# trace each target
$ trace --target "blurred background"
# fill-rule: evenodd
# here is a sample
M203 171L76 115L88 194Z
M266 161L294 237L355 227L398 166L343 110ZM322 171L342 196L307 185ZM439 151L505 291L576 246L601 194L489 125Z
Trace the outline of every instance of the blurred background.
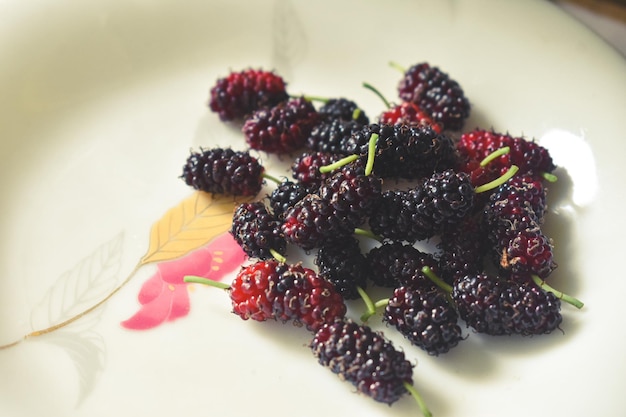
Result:
M588 26L595 32L620 51L626 57L626 0L552 0L570 14Z

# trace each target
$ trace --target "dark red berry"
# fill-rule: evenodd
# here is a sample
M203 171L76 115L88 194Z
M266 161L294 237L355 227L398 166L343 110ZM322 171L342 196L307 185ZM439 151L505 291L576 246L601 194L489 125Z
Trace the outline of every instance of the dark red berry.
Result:
M285 82L282 78L273 72L253 69L248 69L238 72L232 72L226 77L218 79L216 83L210 90L209 108L218 114L221 120L226 121L243 118L260 108L273 106L288 99Z
M406 384L412 384L412 372L413 366L405 357L404 353L393 346L392 342L387 339L380 333L374 332L370 327L345 319L326 324L319 329L310 343L310 348L320 364L328 368L342 379L353 384L358 391L380 402L391 404L407 393Z
M394 327L414 345L435 356L447 352L458 344L463 338L460 327L457 323L458 317L454 306L450 304L446 294L439 289L420 286L403 286L395 289L384 311L383 320Z
M329 323L345 315L346 307L341 296L334 289L332 285L317 275L313 270L297 265L290 265L273 260L259 261L243 268L234 279L229 290L234 312L245 320L250 319L260 321L271 320L292 321L296 324L305 326L308 330L316 331L325 323Z
M333 172L324 173L320 172L320 168L324 166L329 165L341 159L341 155L325 152L305 152L296 158L292 164L291 168L292 176L296 181L311 191L315 192L323 182L327 178L331 176Z
M500 261L500 265L505 271L517 274L535 274L542 278L547 277L557 266L553 259L553 246L550 240L538 229L531 230L525 229L517 232L508 243L508 245L502 247L502 253Z
M258 109L245 122L242 128L247 144L253 149L274 153L290 153L303 148L309 135L314 127L319 121L319 115L311 102L301 97L279 103L273 107Z
M330 240L349 235L354 232L354 228L347 225L337 216L331 204L327 201L321 198L316 194L308 194L285 213L283 222L281 229L288 243L293 244L305 250L309 250L321 246Z
M273 257L271 250L275 250L279 253L284 253L286 246L286 242L280 231L280 223L273 215L269 213L264 203L259 201L242 203L238 206L234 213L230 231L235 240L249 257L263 259L268 259Z
M213 148L191 153L183 167L183 172L181 177L187 185L199 190L211 193L250 196L258 194L262 186L264 169L258 160L247 152L234 151L228 148Z
M431 118L428 114L421 110L417 104L410 102L402 102L384 111L379 117L378 123L383 124L388 124L392 125L396 124L417 125L423 125L430 126L435 132L439 133L443 132L441 126Z
M477 129L462 134L457 144L461 159L469 168L462 169L466 171L492 153L504 147L509 147L511 151L498 157L489 163L491 173L497 177L514 165L519 167L518 175L529 173L537 175L544 173L551 173L556 167L547 149L533 141L528 140L524 138L482 129Z
M466 119L470 113L470 104L458 82L442 71L438 67L432 66L428 63L424 62L411 66L405 73L398 86L399 96L402 100L415 103L446 130L460 131Z
M365 125L353 120L347 121L339 119L333 119L320 122L314 127L306 142L306 147L313 151L337 154L344 154L345 142L350 139L351 135L363 128Z

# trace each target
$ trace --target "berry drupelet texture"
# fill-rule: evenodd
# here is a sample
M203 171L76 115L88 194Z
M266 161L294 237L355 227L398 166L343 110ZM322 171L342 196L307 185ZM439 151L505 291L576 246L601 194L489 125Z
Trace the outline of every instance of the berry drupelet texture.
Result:
M470 113L470 104L458 82L442 71L438 67L432 66L428 63L423 62L411 66L404 74L398 85L398 94L402 100L415 103L446 130L458 131L462 128L466 119Z
M340 378L353 384L358 391L380 402L391 404L407 393L406 384L412 384L413 365L406 359L404 353L394 347L392 343L380 333L374 332L370 327L345 319L326 324L319 329L310 343L310 348L320 364L328 368L334 373L338 374Z
M309 193L306 187L299 183L291 181L283 181L273 190L269 197L269 205L275 217L279 220L284 219L284 214L299 201L301 200Z
M457 323L458 315L454 306L450 304L446 294L437 288L429 288L421 286L410 285L396 288L385 309L383 316L383 320L394 327L414 345L435 356L447 352L458 344L463 338L461 329Z
M336 215L340 217L346 224L353 228L361 225L372 212L380 197L382 188L382 180L375 174L365 175L365 167L358 161L342 167L331 174L320 186L318 192L321 198L329 202L335 211Z
M320 168L324 166L329 165L341 159L341 155L326 152L316 151L311 151L303 153L296 157L291 166L292 177L297 182L311 191L315 192L323 182L327 178L331 176L332 172L326 173L320 172Z
M342 97L340 98L332 98L327 100L318 110L320 114L325 121L334 120L340 120L346 122L353 121L361 125L369 124L369 119L366 113L352 100Z
M247 152L235 151L229 148L214 148L210 149L203 149L198 152L192 152L185 163L181 177L186 184L198 190L216 194L226 194L248 196L255 196L262 188L264 168L257 159Z
M549 333L558 328L562 320L560 309L561 302L553 293L543 291L532 283L518 283L512 280L501 279L481 273L463 277L455 282L451 295L457 307L460 317L477 332L492 335L507 335L511 334L532 335Z
M242 119L262 107L272 107L283 101L287 100L286 84L283 78L273 72L256 69L248 69L238 72L232 72L226 77L218 79L210 91L209 108L218 114L221 120L226 121Z
M443 128L413 102L403 102L392 106L380 114L378 121L378 123L383 124L395 125L395 124L418 125L423 125L430 126L436 133L441 133Z
M298 97L281 102L270 108L262 108L254 112L245 122L242 129L246 142L252 149L281 154L293 152L304 147L306 141L314 126L319 122L320 116L311 102L302 97Z
M423 125L392 124L370 124L352 135L350 139L344 143L344 154L360 154L363 159L367 157L370 139L374 133L378 135L376 143L375 160L373 169L375 174L383 178L417 179L428 176L435 172L453 168L458 165L458 154L453 140L447 136L436 132L432 127Z
M378 286L389 288L394 288L406 285L419 286L430 288L433 286L431 281L424 277L421 271L424 266L428 266L435 271L438 269L436 260L431 255L421 251L411 244L407 244L400 242L386 242L381 245L373 248L366 254L366 258L370 271L370 276L373 283Z
M356 299L360 297L357 287L365 289L369 279L370 271L365 257L361 251L358 240L351 236L346 236L344 238L333 240L323 245L318 251L314 261L318 268L318 274L323 278L332 283L338 292L342 295L344 299Z
M510 151L490 162L492 175L501 175L513 164L519 167L518 175L532 173L537 176L543 173L551 173L556 167L548 150L537 143L521 137L515 137L505 133L500 133L490 130L476 129L469 132L463 133L457 143L457 148L464 165L470 168L495 151L504 147L509 147Z
M270 259L273 255L271 251L274 250L279 253L284 253L286 246L286 242L280 231L280 223L267 209L264 203L260 201L242 203L236 208L234 213L230 231L235 240L249 257L263 259Z
M409 242L413 242L430 238L448 228L459 223L474 207L475 192L468 175L464 173L458 173L451 170L446 170L431 175L418 181L414 188L407 190L389 190L382 193L380 200L369 218L369 224L372 231L380 236L394 240L405 240Z
M291 321L298 325L304 325L309 331L316 331L324 325L344 316L346 312L346 307L342 297L330 283L320 277L312 270L299 265L289 265L272 259L258 262L242 268L232 283L229 290L234 312L245 320L250 319L258 321L274 320Z
M284 218L281 228L286 240L289 244L293 244L305 250L309 250L320 247L330 240L349 235L353 233L354 228L347 225L337 216L331 204L327 201L321 198L316 194L309 194L285 212Z

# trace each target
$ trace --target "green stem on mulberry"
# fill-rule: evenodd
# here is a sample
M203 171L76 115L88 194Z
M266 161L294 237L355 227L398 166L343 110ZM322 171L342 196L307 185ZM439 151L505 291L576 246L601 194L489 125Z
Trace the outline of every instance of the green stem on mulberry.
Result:
M505 146L493 152L488 155L481 161L479 165L482 167L484 167L497 158L510 152L510 148L509 146Z
M494 180L487 183L479 186L474 189L475 193L480 193L488 191L494 189L503 184L515 175L519 171L519 167L513 164L503 175L499 177Z
M230 287L230 285L221 282L198 276L188 275L189 276L184 276L183 281L186 283L196 283L204 285L210 286L221 289L228 290Z
M384 308L388 305L390 300L389 298L386 298L373 302L373 309L369 310L362 314L360 318L363 323L366 323L372 315L373 316L379 309Z
M264 172L261 176L265 179L272 181L279 185L283 183L284 181L274 176Z
M368 176L372 173L374 164L376 149L377 142L379 135L373 132L368 143L368 152L365 170L365 175Z
M360 228L356 228L355 227L354 232L355 235L367 237L377 241L381 243L383 242L383 239L369 230L364 229Z
M376 313L376 307L374 303L370 297L362 287L358 286L356 288L359 294L364 302L366 306L367 310L361 317L361 321L366 322L370 317Z
M541 278L535 274L532 274L531 277L534 282L542 289L545 291L553 293L555 296L563 301L568 303L574 306L579 309L580 309L584 306L583 302L573 297L563 293L555 289L550 286Z
M286 263L286 257L284 256L274 249L272 249L270 248L269 250L272 255L278 262L282 263Z
M389 66L397 70L402 73L406 73L406 68L400 65L400 64L393 61L389 61Z
M354 161L359 158L359 155L355 154L353 154L345 157L331 164L320 167L319 170L322 173L329 173L346 165Z
M416 402L422 413L424 417L432 417L432 414L428 408L423 398L412 384L404 380L403 384L405 388L413 398Z
M366 82L365 81L362 85L366 88L373 92L382 100L388 110L391 108L391 104L389 102L380 91L370 84Z
M541 175L543 178L549 182L554 183L558 180L558 177L556 175L546 172L542 172Z
M442 280L439 276L434 273L430 267L424 266L422 269L422 273L438 287L444 291L449 294L451 293L453 289L451 285Z

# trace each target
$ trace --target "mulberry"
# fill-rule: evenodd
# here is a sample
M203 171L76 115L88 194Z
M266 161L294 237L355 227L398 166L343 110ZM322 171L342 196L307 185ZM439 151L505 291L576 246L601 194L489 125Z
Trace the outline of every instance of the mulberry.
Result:
M262 107L272 107L283 101L287 100L286 84L282 77L272 72L254 69L248 69L238 72L232 72L226 77L218 79L210 91L209 108L218 114L221 120L226 121L243 118Z
M195 189L211 193L250 196L256 195L262 188L264 168L257 159L246 152L235 151L228 148L214 148L191 153L183 167L183 172L181 176L185 183Z
M383 320L393 326L413 344L434 356L447 352L458 344L463 338L460 327L457 323L458 317L454 306L449 303L446 294L437 288L426 288L422 286L403 286L395 289L384 311Z
M268 259L273 256L272 251L273 250L279 253L284 253L286 246L286 242L280 231L280 222L271 215L263 202L258 201L256 202L242 203L236 209L234 213L230 231L235 240L249 257L264 259Z
M380 402L391 404L407 393L406 384L412 384L412 374L413 366L405 357L404 353L396 349L382 334L374 332L371 328L346 319L323 325L316 333L310 344L310 348L320 364L328 368L345 380L353 384L358 391Z
M451 130L456 131L461 130L470 112L470 104L458 82L453 79L446 73L428 63L424 62L411 66L405 73L398 85L399 96L402 100L415 103L434 120L443 126L444 130Z
M306 140L313 128L319 121L319 115L311 102L301 97L279 103L275 106L270 108L262 108L254 112L245 122L242 128L247 144L253 149L274 153L290 153L304 147Z

